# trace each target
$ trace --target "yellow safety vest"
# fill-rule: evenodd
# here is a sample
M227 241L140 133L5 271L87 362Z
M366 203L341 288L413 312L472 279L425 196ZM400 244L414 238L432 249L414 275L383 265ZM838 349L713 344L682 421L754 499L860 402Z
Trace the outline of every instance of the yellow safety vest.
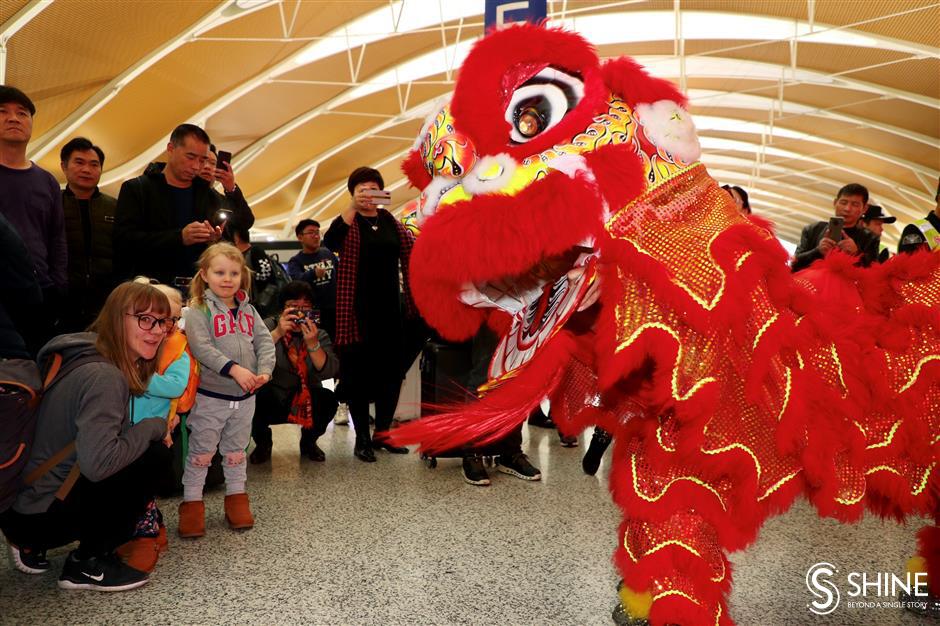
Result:
M928 245L931 251L937 250L940 246L940 234L930 221L927 219L922 219L913 223L921 232L925 238Z

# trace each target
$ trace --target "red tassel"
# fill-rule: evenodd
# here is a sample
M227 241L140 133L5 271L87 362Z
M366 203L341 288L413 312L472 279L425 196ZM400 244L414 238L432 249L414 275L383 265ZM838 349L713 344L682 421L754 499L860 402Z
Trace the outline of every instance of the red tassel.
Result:
M471 404L454 407L448 411L405 424L391 431L388 438L396 445L420 444L420 451L431 454L440 453L466 447L478 447L493 443L503 438L526 419L543 398L551 393L561 380L565 365L571 357L573 342L569 334L562 332L544 346L532 361L524 366L517 376L502 384L479 401Z

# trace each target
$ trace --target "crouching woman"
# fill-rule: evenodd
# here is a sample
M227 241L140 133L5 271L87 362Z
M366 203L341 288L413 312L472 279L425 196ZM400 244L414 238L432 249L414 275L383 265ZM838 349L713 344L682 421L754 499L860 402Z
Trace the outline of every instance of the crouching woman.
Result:
M39 362L42 366L60 354L60 372L42 398L31 455L24 474L29 484L19 493L13 507L0 518L0 525L10 544L14 565L24 573L39 574L51 569L45 551L77 540L80 544L66 558L59 580L60 588L117 591L135 588L147 583L148 575L125 564L115 553L115 549L132 538L137 523L154 494L159 471L164 465L166 420L160 417L146 418L133 425L129 411L129 396L143 394L156 366L156 355L168 328L170 308L166 295L149 285L123 283L110 294L92 327L95 332L67 334L54 338L40 351Z

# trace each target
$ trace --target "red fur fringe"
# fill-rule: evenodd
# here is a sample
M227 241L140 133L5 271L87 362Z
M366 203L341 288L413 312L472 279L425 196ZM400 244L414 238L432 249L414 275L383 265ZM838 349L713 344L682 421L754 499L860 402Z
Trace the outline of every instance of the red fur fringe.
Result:
M465 283L477 284L486 280L524 273L545 257L564 252L589 235L596 235L601 228L601 207L596 186L583 176L572 179L560 172L554 172L514 196L488 195L457 203L428 218L414 246L411 264L411 283L414 299L424 318L448 339L463 340L472 336L483 320L484 313L458 302L457 296Z
M426 170L423 158L417 150L411 150L401 164L401 170L407 177L411 185L419 190L423 190L431 181L431 177Z
M940 597L940 527L935 525L922 528L918 533L918 555L923 557L927 561L928 586L932 595Z
M652 103L662 100L669 100L677 103L686 109L688 105L687 99L673 83L659 78L651 77L643 67L629 57L621 57L606 61L602 67L604 82L612 92L623 98L632 108L641 103Z
M561 379L561 375L573 349L573 341L568 333L562 332L550 340L528 364L510 381L498 387L478 402L454 407L449 411L407 423L391 431L389 437L396 445L420 444L420 450L430 454L441 453L465 447L478 447L499 441L523 422L545 396L550 395Z

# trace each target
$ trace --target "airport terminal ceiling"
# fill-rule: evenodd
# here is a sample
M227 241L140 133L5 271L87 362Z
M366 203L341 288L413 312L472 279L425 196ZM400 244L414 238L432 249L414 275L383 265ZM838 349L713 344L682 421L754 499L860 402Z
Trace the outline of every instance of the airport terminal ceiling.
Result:
M236 177L257 215L254 238L292 238L292 225L304 216L327 222L349 203L344 183L349 170L364 164L379 168L391 190L396 211L415 195L398 168L435 99L450 93L462 59L483 31L484 0L109 0L1 0L0 9L0 79L29 93L38 107L28 156L61 178L57 152L69 138L84 134L107 152L102 188L115 195L122 180L139 174L149 161L160 160L171 129L185 120L204 126L218 147L232 152ZM756 213L774 220L781 238L795 243L804 224L831 214L833 195L844 182L861 182L901 224L921 217L934 206L940 157L940 0L632 0L617 2L558 0L547 2L551 24L575 29L596 45L602 56L629 55L687 91L703 145L703 161L717 180L747 188ZM901 228L886 225L886 240L893 246Z

